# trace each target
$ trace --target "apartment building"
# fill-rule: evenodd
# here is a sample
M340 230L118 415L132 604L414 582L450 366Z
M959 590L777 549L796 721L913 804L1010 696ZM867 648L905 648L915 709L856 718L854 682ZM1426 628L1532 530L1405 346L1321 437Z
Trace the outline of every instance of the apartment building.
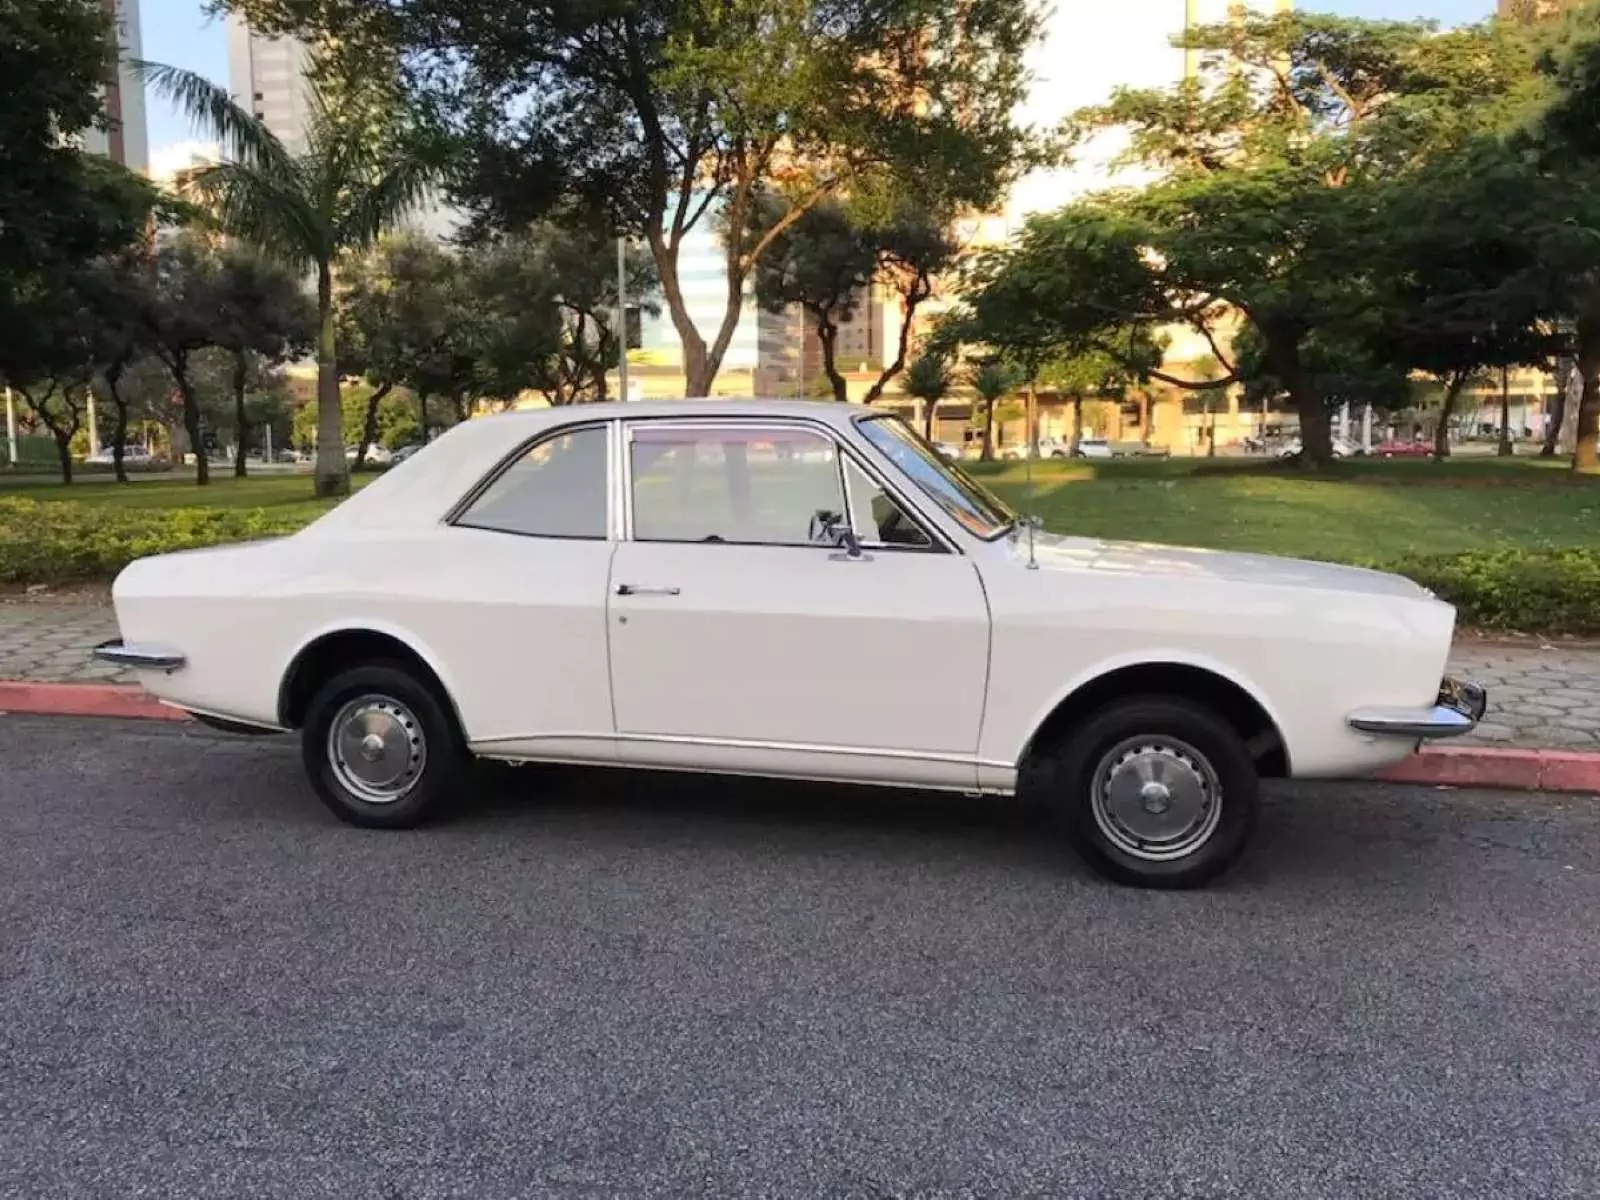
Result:
M148 170L148 141L143 82L133 71L130 64L142 57L138 0L103 0L104 9L116 24L119 50L116 66L106 79L104 87L107 129L90 128L81 135L85 151L105 156L141 174Z
M267 37L253 30L239 14L230 12L226 19L229 66L229 85L236 101L264 124L293 153L305 150L309 111L306 72L311 60L307 47L296 39Z

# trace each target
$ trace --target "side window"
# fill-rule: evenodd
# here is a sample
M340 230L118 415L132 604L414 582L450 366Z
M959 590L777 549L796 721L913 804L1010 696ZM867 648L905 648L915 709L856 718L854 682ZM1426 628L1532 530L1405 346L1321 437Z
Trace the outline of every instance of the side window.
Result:
M922 527L903 509L901 505L850 459L846 458L844 468L856 534L862 544L925 549L933 545L932 540Z
M493 481L457 521L456 525L528 536L592 539L607 537L607 435L604 427L592 426L549 437L537 443Z
M632 479L633 536L635 540L780 545L834 545L845 514L836 445L828 438L806 429L716 427L646 423L633 426L629 449Z

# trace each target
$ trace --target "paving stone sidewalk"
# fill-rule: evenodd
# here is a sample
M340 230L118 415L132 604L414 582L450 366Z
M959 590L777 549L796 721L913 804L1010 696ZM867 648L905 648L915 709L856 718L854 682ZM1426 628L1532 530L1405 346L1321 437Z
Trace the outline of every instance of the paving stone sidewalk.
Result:
M1489 717L1469 741L1514 747L1545 747L1600 750L1600 645L1572 645L1527 639L1512 641L1485 641L1467 637L1458 641L1450 658L1453 672L1483 682L1490 688L1491 706ZM52 682L133 682L131 673L91 660L89 648L117 635L114 617L106 597L90 594L67 598L30 596L0 600L0 679Z

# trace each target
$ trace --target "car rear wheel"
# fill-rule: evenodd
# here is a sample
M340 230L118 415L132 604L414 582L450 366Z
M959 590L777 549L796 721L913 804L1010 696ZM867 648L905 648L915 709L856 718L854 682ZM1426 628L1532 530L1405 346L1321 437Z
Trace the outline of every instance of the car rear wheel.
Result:
M1242 855L1255 822L1259 791L1258 771L1241 737L1230 725L1185 699L1152 696L1117 701L1091 716L1066 738L1047 776L1047 800L1076 850L1100 874L1119 883L1150 888L1190 888L1203 885L1227 870Z
M340 819L358 826L377 828L411 828L437 814L463 772L469 758L453 717L434 689L400 664L377 663L344 669L326 681L311 700L302 730L302 755L307 773L320 798Z

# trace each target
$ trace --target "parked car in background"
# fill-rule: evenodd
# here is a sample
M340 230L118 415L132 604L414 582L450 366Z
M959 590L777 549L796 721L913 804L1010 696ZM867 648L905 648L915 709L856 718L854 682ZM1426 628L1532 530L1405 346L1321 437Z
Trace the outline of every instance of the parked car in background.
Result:
M1336 459L1356 457L1365 453L1364 449L1358 444L1336 436L1331 439L1332 456ZM1301 456L1303 448L1300 438L1294 438L1280 447L1277 453L1279 458L1286 460L1295 460Z
M1034 797L1058 817L1071 843L1108 878L1149 887L1195 887L1229 867L1250 840L1261 777L1351 777L1403 760L1424 740L1472 731L1488 703L1482 690L1444 677L1455 610L1402 576L1318 562L1142 545L1045 532L996 498L895 417L859 406L775 400L602 403L504 414L457 424L405 470L388 472L292 537L143 558L119 574L112 590L121 637L96 649L101 660L130 667L158 698L226 730L299 733L303 763L322 801L345 822L388 829L416 826L451 806L471 757L706 772Z
M415 455L423 447L418 444L410 444L394 450L389 461L391 466L400 464Z
M1114 450L1108 441L1102 438L1085 437L1080 440L1075 457L1087 459L1109 459L1114 457Z
M1389 439L1374 445L1372 452L1373 456L1386 458L1403 457L1432 457L1434 450L1432 443L1418 439Z
M374 443L368 446L366 455L365 462L374 465L389 465L392 457L391 452L380 444ZM345 447L345 457L348 462L354 462L358 455L359 447L353 445Z
M145 446L131 444L124 447L123 461L127 465L147 465L153 462L155 458ZM86 464L99 465L114 465L114 448L110 446L103 446L99 450L83 459Z

